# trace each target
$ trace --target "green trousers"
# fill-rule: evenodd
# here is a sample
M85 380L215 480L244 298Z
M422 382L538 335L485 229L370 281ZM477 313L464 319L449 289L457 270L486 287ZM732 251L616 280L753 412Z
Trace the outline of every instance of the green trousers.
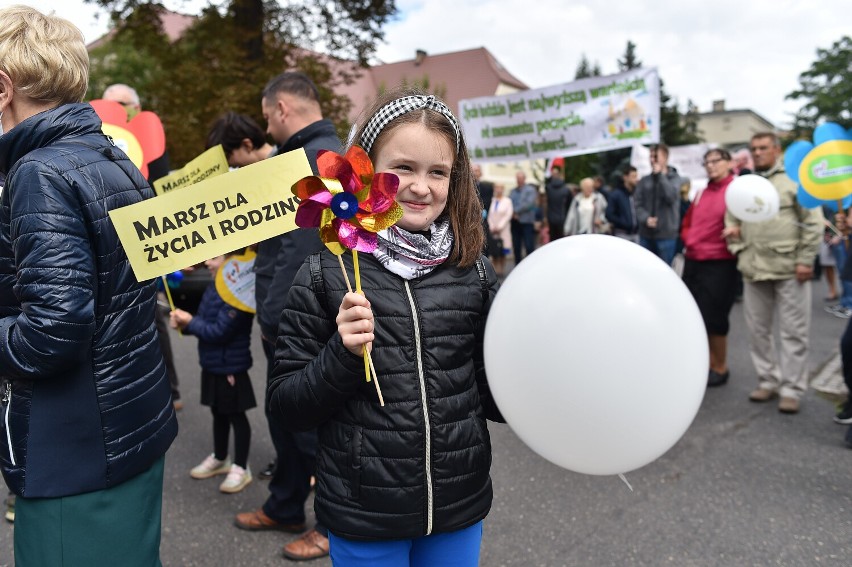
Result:
M164 462L163 456L147 471L113 488L73 496L56 498L17 498L14 531L15 563L17 567L115 567L162 567L159 556Z

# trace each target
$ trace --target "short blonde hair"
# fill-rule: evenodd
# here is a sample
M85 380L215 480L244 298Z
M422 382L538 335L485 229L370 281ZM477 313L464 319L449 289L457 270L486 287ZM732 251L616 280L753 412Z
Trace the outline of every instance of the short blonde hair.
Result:
M83 101L88 85L89 59L82 32L68 20L52 15L46 15L28 6L16 5L0 9L0 70L9 75L16 91L36 101L61 104Z

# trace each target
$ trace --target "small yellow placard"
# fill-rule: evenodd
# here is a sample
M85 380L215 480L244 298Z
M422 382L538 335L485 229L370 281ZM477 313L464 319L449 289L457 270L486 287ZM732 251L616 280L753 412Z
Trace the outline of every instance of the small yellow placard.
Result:
M236 256L230 256L222 264L217 272L214 280L216 289L222 299L228 304L242 311L252 313L256 312L255 284L256 280L254 269L256 253L248 249L244 254Z
M162 195L176 189L180 189L212 177L228 172L229 168L224 151L220 144L210 148L189 162L182 168L154 181L152 187L157 195Z
M151 279L296 229L295 216L299 200L290 191L291 186L300 179L313 174L304 149L298 149L239 169L139 203L111 211L110 216L138 281Z

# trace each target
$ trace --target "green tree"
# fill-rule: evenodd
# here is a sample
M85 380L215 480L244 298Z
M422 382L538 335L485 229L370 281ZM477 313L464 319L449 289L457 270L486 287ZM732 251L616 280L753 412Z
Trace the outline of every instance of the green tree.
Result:
M600 76L601 72L600 66L598 62L591 64L588 59L585 53L582 53L580 62L575 72L575 80L589 77Z
M799 88L788 94L786 98L792 100L801 100L804 104L794 117L793 130L795 137L810 138L814 128L822 121L836 122L847 128L852 127L852 68L852 37L844 36L828 49L817 49L817 59L812 63L810 68L799 75Z
M670 96L665 90L664 85L664 81L660 77L660 140L670 146L674 146L699 143L701 140L697 133L697 123L693 123L692 126L688 126L684 116L679 109L679 104L677 99ZM694 121L697 118L693 116L689 119Z
M629 40L628 40L625 52L622 58L617 59L617 64L620 72L622 72L641 67L642 65L641 61L636 56L636 44Z
M92 66L89 97L98 99L106 85L120 81L134 86L142 98L144 107L157 113L164 123L173 168L182 165L202 151L210 123L224 111L233 110L251 115L263 125L260 109L260 91L270 78L286 69L299 69L313 78L319 88L324 115L335 122L342 137L347 133L350 101L334 93L336 85L351 81L373 53L377 42L383 37L382 26L395 11L395 0L290 0L283 2L267 0L233 0L212 2L198 14L196 21L177 40L170 42L162 30L161 17L164 8L160 3L135 0L85 0L106 7L110 12L114 29L107 41L91 52ZM323 54L315 53L315 46L321 46Z

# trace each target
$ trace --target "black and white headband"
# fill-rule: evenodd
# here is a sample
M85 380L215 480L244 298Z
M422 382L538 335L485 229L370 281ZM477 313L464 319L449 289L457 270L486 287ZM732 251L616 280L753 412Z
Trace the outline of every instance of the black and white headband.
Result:
M414 95L404 97L394 100L380 108L368 122L361 136L360 145L368 153L381 131L393 120L402 115L415 110L429 109L440 113L447 119L454 129L456 138L456 151L459 152L460 138L460 130L457 120L447 106L433 95Z

